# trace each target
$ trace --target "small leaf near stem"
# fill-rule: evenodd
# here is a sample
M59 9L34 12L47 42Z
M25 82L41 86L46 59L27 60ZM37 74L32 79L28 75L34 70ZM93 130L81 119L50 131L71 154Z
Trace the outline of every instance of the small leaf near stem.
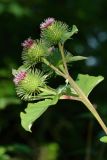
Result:
M75 91L76 91L79 96L79 98L80 98L82 103L87 107L97 120L106 134L107 134L107 128L103 121L94 107L84 93L75 82L69 74L65 58L63 47L64 46L59 43L59 49L61 53L62 58L64 67L65 69L65 76L66 74L65 78L68 79L69 83L71 86L72 87L73 87Z

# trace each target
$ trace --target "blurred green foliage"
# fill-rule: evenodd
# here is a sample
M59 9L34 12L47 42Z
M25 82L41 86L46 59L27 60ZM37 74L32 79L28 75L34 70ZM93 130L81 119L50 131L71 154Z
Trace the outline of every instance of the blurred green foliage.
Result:
M28 133L24 131L20 124L20 119L19 115L20 111L24 110L26 103L22 102L17 98L12 80L11 68L16 68L22 63L20 59L22 50L21 43L27 38L31 36L33 38L38 38L40 32L39 25L46 17L53 17L59 20L66 22L70 25L74 24L78 27L79 31L78 35L75 35L72 40L68 42L65 47L68 47L71 52L75 55L87 56L89 57L86 61L75 63L70 69L71 74L76 78L76 73L88 73L95 76L100 74L106 78L103 83L98 86L90 96L91 101L94 103L107 125L107 77L107 71L106 67L107 61L107 22L106 18L107 10L107 0L96 0L92 1L88 0L38 0L0 0L0 54L1 58L0 65L0 160L69 160L73 159L78 160L86 159L91 160L103 160L107 159L106 153L107 149L106 145L98 141L99 137L103 134L101 129L88 111L84 109L83 105L78 102L64 101L59 102L56 107L52 107L39 119L37 121L33 127L33 133ZM63 79L59 79L55 78L50 80L50 84L57 88L57 84L63 83Z

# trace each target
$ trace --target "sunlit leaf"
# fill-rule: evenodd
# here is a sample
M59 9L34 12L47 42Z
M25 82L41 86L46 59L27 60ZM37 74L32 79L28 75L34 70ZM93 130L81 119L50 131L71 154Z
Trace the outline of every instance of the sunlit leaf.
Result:
M71 33L71 36L77 33L78 32L78 28L74 25L73 25Z
M71 32L66 33L63 39L63 43L64 42L69 39L75 34L78 32L78 28L74 25L73 26Z
M58 100L58 96L56 96L52 99L46 99L42 101L40 101L36 103L29 103L26 109L25 108L25 113L23 112L21 112L21 123L23 127L26 131L30 131L31 133L31 128L34 121L42 115L47 109L50 105L52 105L56 104Z
M106 143L107 143L107 136L104 136L100 138L100 141Z
M87 57L81 56L72 56L69 54L67 54L66 59L67 63L74 62L74 61L78 61L87 59Z
M77 78L76 82L85 94L87 96L88 96L95 86L101 82L104 78L101 76L96 76L98 77L88 75L88 74L85 75L79 74Z

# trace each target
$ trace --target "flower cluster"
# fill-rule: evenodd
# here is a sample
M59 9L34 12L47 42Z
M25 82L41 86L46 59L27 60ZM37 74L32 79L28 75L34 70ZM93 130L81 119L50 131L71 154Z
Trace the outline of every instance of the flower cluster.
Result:
M31 38L29 38L26 40L21 44L23 48L22 56L23 66L25 69L26 70L20 69L18 69L16 75L15 73L14 78L13 80L16 86L16 91L19 97L20 97L25 100L30 100L30 97L34 96L34 97L40 93L43 92L43 88L44 88L47 86L46 81L47 74L45 74L41 71L38 71L38 69L35 69L37 64L38 63L42 62L43 63L47 63L44 65L49 65L49 61L48 63L47 60L50 60L50 62L57 61L57 60L60 61L60 57L58 53L58 49L55 49L56 45L59 43L64 43L65 40L70 37L71 31L68 26L68 25L59 21L57 21L53 18L47 18L45 21L40 24L40 28L41 32L40 37L41 35L40 40L34 40ZM57 54L57 56L52 56L55 54ZM55 65L58 65L58 63L55 63Z

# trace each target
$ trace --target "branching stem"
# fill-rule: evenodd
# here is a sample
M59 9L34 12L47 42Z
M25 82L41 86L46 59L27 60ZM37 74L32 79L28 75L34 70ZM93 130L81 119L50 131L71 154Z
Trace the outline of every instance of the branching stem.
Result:
M72 78L69 74L65 58L63 47L63 45L59 44L59 48L61 53L62 58L64 67L65 68L65 72L66 76L63 77L65 78L66 77L67 80L68 78L69 83L77 93L79 97L80 98L82 103L87 107L97 120L103 129L106 134L107 134L107 128L103 121L94 107L84 93Z
M87 97L81 89L77 84L72 78L69 73L68 70L65 57L64 52L63 46L60 42L58 45L59 46L59 50L60 50L63 62L65 72L64 70L64 73L57 68L53 65L46 59L43 59L43 62L51 68L58 74L64 78L64 79L68 80L68 81L71 86L76 92L78 95L78 97L69 97L69 99L78 100L82 102L90 111L99 123L102 128L107 135L107 128L103 121L96 110Z
M66 77L64 73L63 73L57 68L53 65L46 59L44 57L43 61L46 65L53 69L53 70L64 78L66 79Z

